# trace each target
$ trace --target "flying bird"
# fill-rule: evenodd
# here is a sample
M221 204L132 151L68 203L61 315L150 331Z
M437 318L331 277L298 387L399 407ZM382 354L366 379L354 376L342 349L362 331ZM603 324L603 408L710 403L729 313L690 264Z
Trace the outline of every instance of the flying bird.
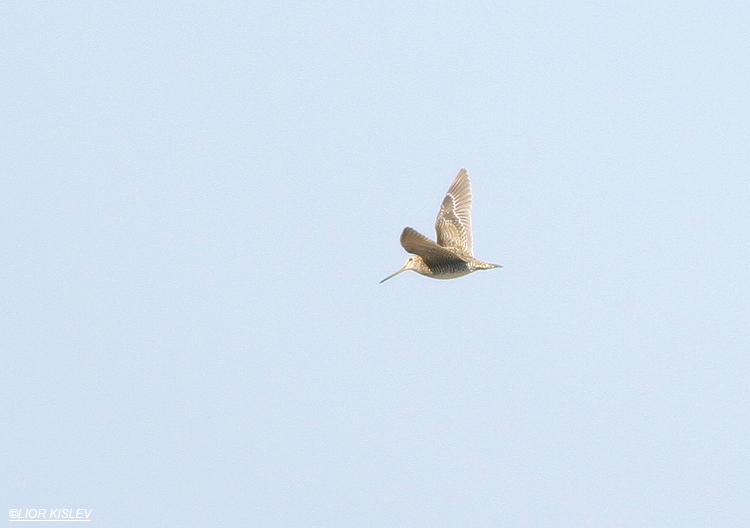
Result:
M438 279L448 279L460 277L478 270L497 268L502 266L477 260L473 257L471 222L470 216L472 199L469 176L465 169L461 169L444 198L435 224L437 244L409 226L404 229L400 238L401 244L407 252L413 254L402 268L379 282L382 283L404 271L413 270L423 275Z

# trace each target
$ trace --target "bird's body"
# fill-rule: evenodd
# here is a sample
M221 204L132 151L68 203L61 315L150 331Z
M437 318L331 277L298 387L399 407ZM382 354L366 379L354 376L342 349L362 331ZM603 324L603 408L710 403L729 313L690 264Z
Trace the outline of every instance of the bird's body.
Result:
M466 169L461 169L443 200L436 222L437 243L431 240L410 227L406 227L402 232L400 241L406 251L413 254L403 268L381 281L381 283L404 271L412 270L429 277L439 279L448 279L460 277L480 269L498 268L502 266L477 260L473 257L471 223L470 215L472 198L469 178Z

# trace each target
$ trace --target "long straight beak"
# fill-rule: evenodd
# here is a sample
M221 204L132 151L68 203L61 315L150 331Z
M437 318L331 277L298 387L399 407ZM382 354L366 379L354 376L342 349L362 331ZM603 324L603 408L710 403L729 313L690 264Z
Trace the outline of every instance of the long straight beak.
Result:
M380 281L380 284L390 279L399 274L407 269L405 265L404 267L392 274Z

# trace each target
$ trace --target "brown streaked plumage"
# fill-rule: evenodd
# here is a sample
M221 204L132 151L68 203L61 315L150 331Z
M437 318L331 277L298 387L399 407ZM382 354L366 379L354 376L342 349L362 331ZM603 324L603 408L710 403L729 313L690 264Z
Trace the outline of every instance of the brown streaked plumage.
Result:
M406 251L413 254L402 268L381 281L381 283L404 271L413 270L423 275L438 279L447 279L459 277L481 269L498 268L502 266L477 260L473 257L471 222L471 210L472 198L469 177L466 169L461 169L444 198L435 224L437 243L431 240L410 227L404 229L400 237L401 244Z

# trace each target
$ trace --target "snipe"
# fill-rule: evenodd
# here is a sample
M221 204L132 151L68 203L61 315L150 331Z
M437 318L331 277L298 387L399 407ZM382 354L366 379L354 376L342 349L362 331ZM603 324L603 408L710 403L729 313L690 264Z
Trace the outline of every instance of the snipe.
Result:
M402 268L381 281L381 283L404 271L413 270L423 275L438 279L450 279L466 275L477 270L497 268L502 266L477 260L473 257L471 222L470 216L472 199L469 177L466 169L461 169L448 191L442 203L436 222L437 244L410 227L406 227L401 234L400 242L406 251L413 254Z

